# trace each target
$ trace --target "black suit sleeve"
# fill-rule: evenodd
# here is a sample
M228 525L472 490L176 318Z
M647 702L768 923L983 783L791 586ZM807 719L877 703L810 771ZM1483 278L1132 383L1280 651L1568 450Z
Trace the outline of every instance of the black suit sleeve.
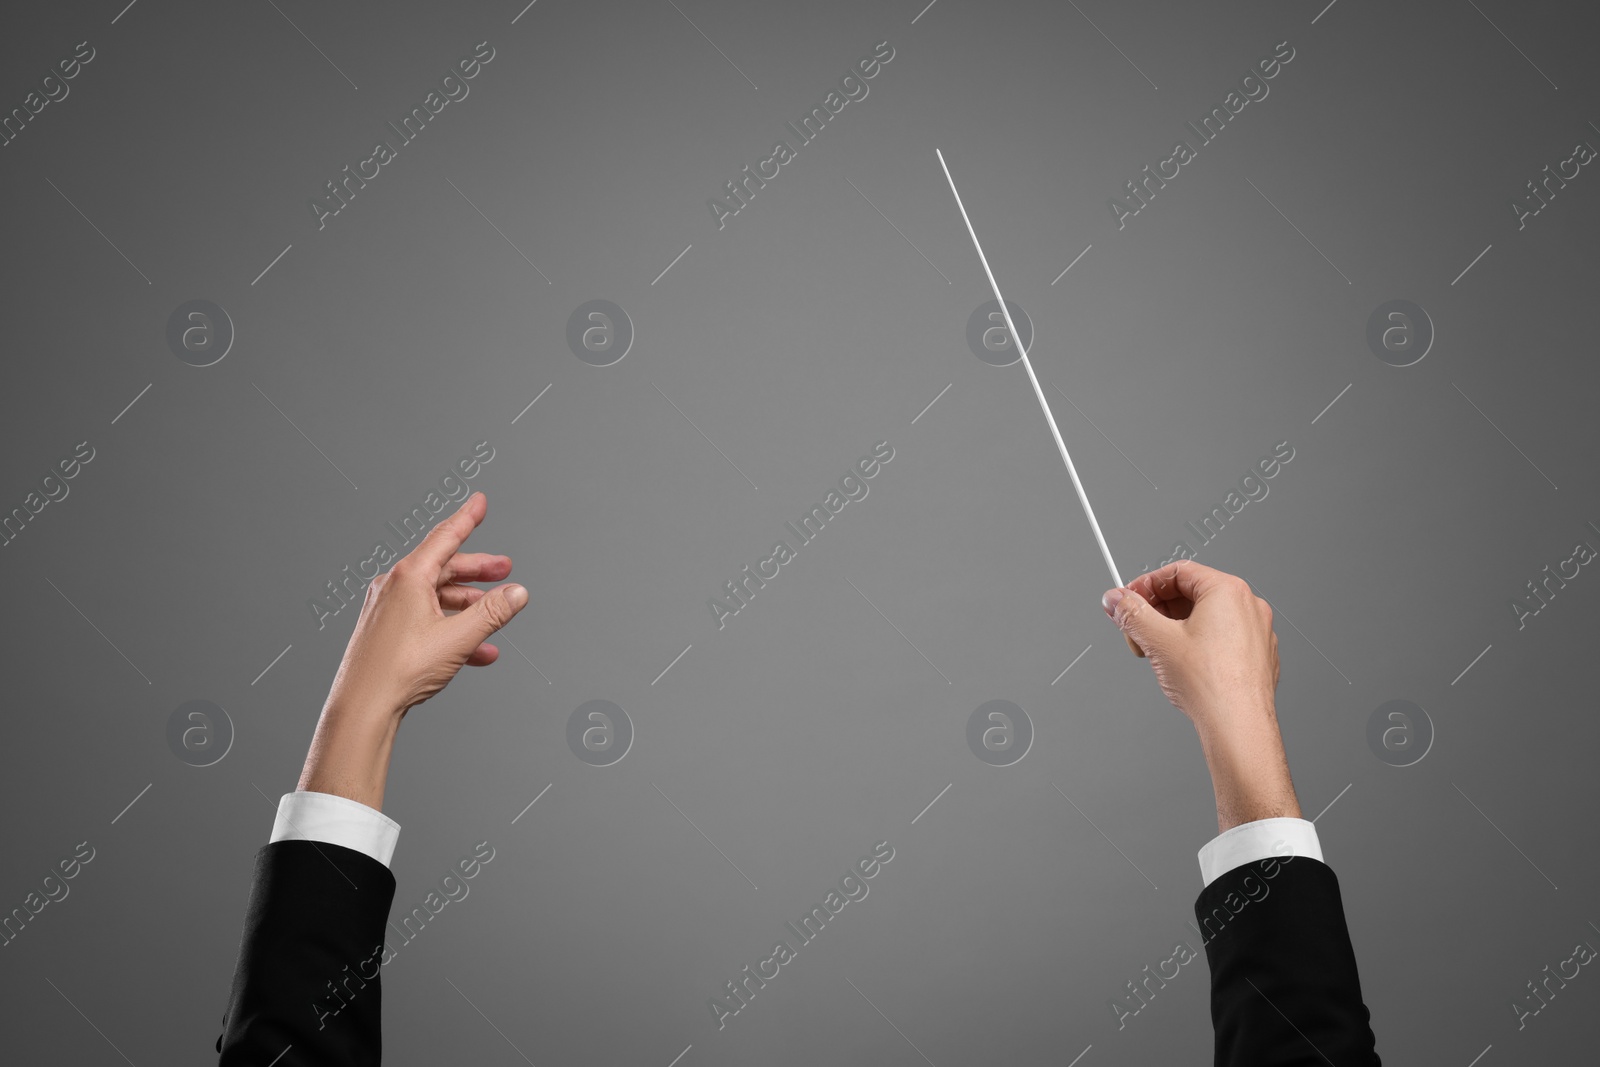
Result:
M1337 878L1329 867L1314 858L1268 859L1234 868L1203 889L1195 905L1212 977L1210 1014L1215 1028L1215 1067L1379 1067L1380 1061L1361 992L1353 948L1347 930Z
M265 1067L307 1067L326 1064L378 1065L381 1057L381 1006L379 974L384 944L384 930L396 887L388 867L364 854L338 845L305 841L281 841L264 846L258 853L229 1002L217 1046L221 1067Z

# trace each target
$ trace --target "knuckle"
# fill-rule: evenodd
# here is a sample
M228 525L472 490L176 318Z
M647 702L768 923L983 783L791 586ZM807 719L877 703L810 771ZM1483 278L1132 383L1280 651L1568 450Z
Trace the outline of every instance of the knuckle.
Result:
M495 631L504 627L509 620L512 614L511 608L504 593L497 593L492 596L486 596L482 598L482 609L486 619Z

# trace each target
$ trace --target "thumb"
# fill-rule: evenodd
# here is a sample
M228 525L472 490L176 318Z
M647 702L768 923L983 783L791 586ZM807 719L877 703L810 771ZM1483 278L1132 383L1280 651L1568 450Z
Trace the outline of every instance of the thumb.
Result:
M1129 588L1118 588L1107 591L1102 598L1102 606L1121 630L1147 653L1164 645L1170 630L1176 623L1155 611L1139 593Z
M467 608L459 612L451 621L455 629L455 643L464 654L469 654L491 635L505 626L528 602L528 592L521 584L512 583L491 590Z

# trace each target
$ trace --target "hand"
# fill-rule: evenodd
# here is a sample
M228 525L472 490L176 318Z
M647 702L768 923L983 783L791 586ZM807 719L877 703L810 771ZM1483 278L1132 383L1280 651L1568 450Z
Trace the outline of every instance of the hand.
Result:
M1101 604L1127 637L1143 648L1169 701L1196 722L1272 706L1280 670L1270 604L1255 596L1246 582L1238 577L1188 561L1179 561L1135 578L1126 588L1109 590Z
M330 693L328 702L390 711L399 716L440 692L464 665L483 666L497 661L498 648L484 640L508 623L527 602L527 591L514 583L488 592L461 582L497 582L509 576L513 562L505 556L457 551L486 515L486 497L479 491L468 498L455 514L437 524L414 550L372 581Z
M528 601L526 589L514 583L487 591L460 583L500 581L509 575L513 562L504 556L457 551L486 515L486 499L481 492L472 494L453 515L437 524L414 550L369 584L359 617L323 709L298 788L341 795L379 809L395 734L406 711L439 693L465 665L485 666L498 660L498 648L485 640L508 623Z
M1124 634L1146 652L1166 697L1194 723L1213 779L1220 832L1247 821L1275 817L1301 817L1274 711L1280 670L1277 639L1272 627L1272 608L1238 577L1188 561L1180 561L1135 578L1126 588L1107 591L1101 604Z

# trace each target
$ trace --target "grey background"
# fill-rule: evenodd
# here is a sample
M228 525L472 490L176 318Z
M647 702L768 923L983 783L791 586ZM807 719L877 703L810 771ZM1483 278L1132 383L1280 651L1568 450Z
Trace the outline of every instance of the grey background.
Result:
M1511 600L1597 524L1592 316L1600 178L1585 170L1520 232L1508 203L1582 138L1598 144L1593 12L1577 4L1358 4L728 3L208 4L13 5L0 20L0 105L8 111L85 38L97 56L1 155L6 351L0 508L9 511L83 439L97 456L0 556L7 597L2 910L9 912L84 839L96 857L0 954L0 994L17 1063L211 1062L253 861L297 772L356 610L318 629L307 603L485 438L489 515L470 546L511 555L533 596L492 668L469 671L406 720L389 783L400 913L483 839L496 858L384 971L386 1049L391 1063L1069 1063L1209 1062L1208 976L1197 960L1119 1031L1108 1003L1191 931L1197 849L1216 831L1209 782L1192 730L1099 611L1108 580L1021 368L987 366L965 346L966 317L991 295L933 153L943 148L1004 291L1034 322L1034 361L1126 579L1153 565L1280 440L1296 456L1197 559L1246 576L1280 609L1280 716L1299 794L1341 883L1380 1052L1392 1063L1553 1063L1593 1049L1599 979L1583 974L1519 1031L1512 1002L1597 928L1590 567L1519 631ZM720 1032L705 1005L879 839L897 850L870 890ZM870 489L719 632L705 603L881 439L896 450ZM306 203L483 40L497 51L469 90L319 232ZM883 39L896 57L720 232L706 204ZM1106 203L1285 39L1296 58L1121 231ZM238 330L226 359L195 369L166 348L168 313L195 297L221 304ZM1365 346L1367 315L1393 298L1425 307L1438 335L1422 362L1395 369ZM597 297L624 307L638 335L626 359L599 369L567 350L567 315ZM1425 707L1438 736L1420 764L1389 767L1365 743L1368 716L1392 698ZM623 761L595 768L566 747L567 716L592 698L620 704L637 733ZM197 698L225 707L237 736L220 763L190 767L165 742L172 709ZM1034 747L1013 767L988 766L965 746L967 717L994 698L1028 711Z

